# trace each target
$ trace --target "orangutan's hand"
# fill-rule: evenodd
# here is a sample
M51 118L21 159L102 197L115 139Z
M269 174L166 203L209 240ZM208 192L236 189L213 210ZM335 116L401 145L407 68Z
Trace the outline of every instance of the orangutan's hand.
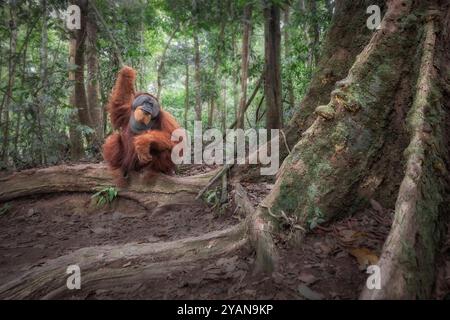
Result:
M150 144L146 135L142 135L135 138L135 148L139 162L142 164L146 164L152 161L152 157L150 153Z

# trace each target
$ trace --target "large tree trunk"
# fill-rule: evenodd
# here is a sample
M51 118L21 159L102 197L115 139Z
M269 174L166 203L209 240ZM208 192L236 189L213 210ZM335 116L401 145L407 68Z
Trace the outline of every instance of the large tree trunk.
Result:
M250 46L251 28L252 6L251 4L247 4L244 9L243 24L243 33L241 55L241 95L240 100L239 107L237 111L236 122L236 128L240 129L244 129L244 123L245 109L248 81L249 56Z
M370 39L371 32L366 26L366 21L367 17L366 10L368 5L366 1L362 0L343 0L335 2L335 10L330 28L326 35L324 44L321 51L321 55L312 78L306 94L295 111L285 130L288 145L291 147L298 141L304 131L311 125L315 118L314 109L319 105L326 104L333 89L336 82L343 79L347 74L356 57L361 51ZM385 1L375 0L369 4L378 5L383 9ZM283 144L281 144L281 157L283 158L287 155L287 151Z
M381 290L363 289L361 299L403 299L426 298L430 296L435 277L434 263L440 236L444 228L440 215L448 210L444 206L448 198L448 160L449 150L445 150L448 134L450 79L450 8L448 3L446 7L442 6L439 10L429 10L423 19L421 30L421 55L413 102L406 119L410 142L405 152L406 164L405 174L400 186L395 207L395 215L390 233L385 243L379 263L381 278Z
M75 71L75 78L74 95L75 105L77 109L79 118L81 124L86 126L91 127L92 121L89 110L86 94L84 70L85 70L86 25L86 17L88 12L86 0L77 0L76 3L80 8L81 12L81 28L75 32L76 36L76 41L75 64L77 67Z
M266 105L266 129L278 129L282 127L281 83L280 60L280 43L281 39L280 26L280 8L275 4L270 1L264 1L264 21L265 49L265 84L264 89Z
M449 7L441 5L439 12L430 5L438 2L416 3L393 0L388 3L388 8L379 30L375 32L369 43L359 55L345 79L339 82L328 104L316 106L314 122L304 133L282 165L275 186L262 205L266 213L276 217L283 213L293 218L302 229L298 229L296 240L300 244L305 231L321 221L326 221L341 214L354 212L370 199L376 199L385 207L391 207L395 201L395 215L392 229L384 248L380 262L382 283L382 290L364 291L362 298L419 298L428 296L433 283L434 258L439 238L439 215L443 211L447 172L447 152L445 142L445 117L440 79L436 77L435 65L439 67L440 62L435 55L436 49L440 44L441 52L448 48L448 13L446 19L439 18L438 13ZM406 164L406 172L404 178L397 173ZM399 162L398 155L404 151L406 159ZM435 30L444 30L437 39ZM448 82L448 71L445 75Z
M84 154L84 149L81 132L78 127L80 122L76 111L75 94L75 89L73 88L70 98L69 102L73 109L70 115L69 126L70 140L71 148L70 146L71 159L76 161L82 158ZM69 63L71 66L69 73L69 81L75 85L75 72L71 67L75 65L75 61L77 42L76 37L74 32L71 32L69 42Z
M100 103L99 66L97 48L97 26L95 12L89 12L87 16L86 28L87 36L86 56L87 60L87 96L89 112L95 132L93 140L94 145L92 146L95 153L99 152L104 138L103 125L103 109Z
M314 111L317 106L328 103L331 92L335 86L336 82L345 78L356 57L362 50L369 40L371 35L371 31L366 26L367 13L366 15L367 3L363 0L343 0L335 3L335 10L330 28L326 35L320 58L306 93L299 105L295 109L294 114L284 129L286 139L286 143L280 143L280 162L288 155L288 150L287 145L291 150L299 140L303 132L312 124L316 117ZM242 165L233 167L233 175L239 176L243 179L251 180L260 179L259 166ZM371 4L378 5L384 10L384 1L378 0L374 0ZM255 153L252 157L258 157Z

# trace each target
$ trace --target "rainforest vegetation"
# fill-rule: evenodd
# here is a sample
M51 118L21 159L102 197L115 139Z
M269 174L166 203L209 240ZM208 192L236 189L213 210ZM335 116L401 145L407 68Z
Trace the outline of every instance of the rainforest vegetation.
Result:
M399 299L448 298L450 293L450 239L448 234L450 86L450 5L444 0L33 0L0 0L0 298L72 299L109 298L158 299ZM179 125L193 135L196 120L203 130L216 128L226 135L227 129L277 129L279 170L271 176L260 175L261 164L249 163L254 154L249 153L245 164L181 164L170 175L145 169L145 165L121 173L121 184L115 180L109 155L121 160L127 150L135 150L139 137L123 138L125 127L116 127L111 108L126 106L124 116L130 117L135 92L148 92ZM65 269L75 264L81 271L81 290L70 290ZM104 148L105 141L117 138L117 151ZM257 150L276 151L270 144L260 143ZM149 155L145 163L162 159L160 153Z

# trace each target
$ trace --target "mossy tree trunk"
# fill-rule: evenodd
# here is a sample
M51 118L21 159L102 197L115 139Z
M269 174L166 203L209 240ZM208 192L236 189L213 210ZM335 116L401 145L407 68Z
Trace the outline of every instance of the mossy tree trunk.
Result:
M287 144L291 149L299 140L303 132L312 124L316 117L314 111L317 106L325 104L329 101L330 94L334 87L336 82L345 78L356 57L370 40L372 33L366 26L367 15L366 10L369 5L379 5L382 11L385 12L385 1L377 0L372 1L358 0L343 0L335 3L335 9L330 28L325 37L321 53L307 92L296 108L290 121L285 124L284 129ZM233 170L233 175L238 176L245 180L253 180L258 179L260 170L257 166L247 165L243 166L236 166ZM280 162L288 155L288 149L284 143L280 143Z
M448 7L438 1L419 2L394 0L389 2L380 30L375 31L370 41L357 58L345 79L337 82L327 104L317 105L314 114L309 116L312 122L283 163L273 190L264 201L261 207L269 217L286 216L293 218L298 227L295 238L299 245L305 232L317 224L343 214L351 213L361 208L368 200L375 198L385 206L389 207L395 203L395 216L392 229L384 248L380 263L383 289L363 292L362 298L408 298L425 297L430 293L433 282L434 255L439 239L439 216L445 201L445 189L448 182L447 153L445 142L445 117L443 91L449 89L441 87L445 79L437 75L436 68L440 63L446 48L441 45L448 42L448 18L438 14L448 12ZM392 168L404 175L392 174ZM397 198L393 200L388 194L395 194ZM441 48L440 55L436 55L437 48ZM403 158L398 158L403 151Z

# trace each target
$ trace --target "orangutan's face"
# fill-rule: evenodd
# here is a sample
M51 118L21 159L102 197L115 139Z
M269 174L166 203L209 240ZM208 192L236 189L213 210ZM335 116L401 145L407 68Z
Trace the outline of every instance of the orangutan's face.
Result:
M138 106L135 110L134 113L134 117L136 121L144 124L147 125L150 123L151 119L151 114L143 110L142 106Z

